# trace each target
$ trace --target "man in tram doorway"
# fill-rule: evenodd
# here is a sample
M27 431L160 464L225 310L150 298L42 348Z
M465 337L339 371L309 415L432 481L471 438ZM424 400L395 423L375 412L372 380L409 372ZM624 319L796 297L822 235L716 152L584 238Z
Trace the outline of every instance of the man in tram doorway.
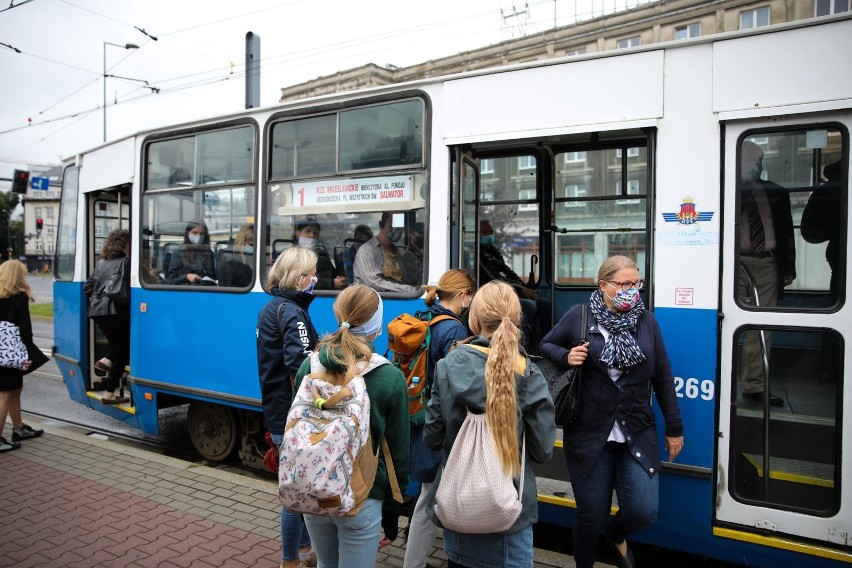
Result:
M538 296L535 290L527 287L518 274L506 264L501 251L495 245L494 227L489 220L480 220L479 287L493 280L501 280L511 285L517 294L521 304L523 319L522 329L526 337L529 338L534 324L537 311L537 302Z
M783 295L784 287L790 285L796 277L795 264L795 247L789 192L777 184L762 179L764 151L756 144L747 140L742 143L741 154L740 190L738 295L740 302L747 307L772 308ZM740 367L742 382L743 398L763 403L768 394L770 406L782 407L785 403L781 398L770 393L767 384L767 370L764 363L764 351L758 331L748 331L745 336ZM771 350L771 334L764 329L765 339L766 362Z

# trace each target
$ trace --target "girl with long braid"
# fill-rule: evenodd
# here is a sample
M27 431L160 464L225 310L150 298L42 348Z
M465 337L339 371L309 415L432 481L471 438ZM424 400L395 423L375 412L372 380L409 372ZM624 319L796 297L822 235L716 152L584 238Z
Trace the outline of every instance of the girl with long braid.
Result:
M554 407L544 378L539 369L521 351L521 306L512 286L495 280L483 286L474 296L470 310L470 328L477 336L470 344L459 346L438 363L431 398L428 404L424 440L427 446L444 451L443 467L469 409L475 413L485 413L492 439L504 471L519 477L522 460L525 473L521 515L505 533L487 534L460 533L444 528L443 539L449 567L462 566L472 568L525 568L533 566L533 542L532 525L537 521L536 482L531 463L543 463L551 458L555 436ZM435 513L435 495L440 485L440 471L433 485L427 511L434 523L441 524ZM520 457L521 439L525 436L526 454Z

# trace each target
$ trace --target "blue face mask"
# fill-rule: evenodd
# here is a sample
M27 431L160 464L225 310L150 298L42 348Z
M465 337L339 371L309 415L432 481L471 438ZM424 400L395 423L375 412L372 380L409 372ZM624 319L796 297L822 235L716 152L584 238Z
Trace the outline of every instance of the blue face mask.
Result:
M246 245L244 248L244 250L245 254L249 254L249 255L253 254L254 250L254 246L250 245Z
M492 233L492 235L485 235L481 236L480 242L482 246L485 246L494 245L496 241L495 237Z

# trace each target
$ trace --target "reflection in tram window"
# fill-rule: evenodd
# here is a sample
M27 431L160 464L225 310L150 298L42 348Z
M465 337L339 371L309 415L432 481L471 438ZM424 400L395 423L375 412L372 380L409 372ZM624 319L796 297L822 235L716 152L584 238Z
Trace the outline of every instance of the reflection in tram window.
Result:
M843 372L843 339L834 331L775 329L765 328L743 328L735 336L735 363L737 370L748 364L741 352L747 334L772 335L772 343L761 340L762 344L771 346L772 356L764 359L771 389L788 403L783 407L773 407L763 402L742 398L742 382L734 382L732 400L737 401L732 417L731 472L731 491L736 499L745 502L765 502L768 506L799 509L821 516L829 516L837 512L839 505L840 457L838 453L840 396Z

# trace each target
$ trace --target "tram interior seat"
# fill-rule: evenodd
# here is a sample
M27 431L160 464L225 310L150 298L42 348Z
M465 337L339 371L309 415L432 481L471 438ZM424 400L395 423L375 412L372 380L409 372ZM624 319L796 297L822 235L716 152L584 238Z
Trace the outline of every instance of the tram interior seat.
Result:
M354 263L355 257L360 246L368 241L365 240L353 238L344 239L344 244L342 249L340 261L342 265L349 284L353 284L355 282L354 271ZM335 249L335 260L337 260L337 246Z

